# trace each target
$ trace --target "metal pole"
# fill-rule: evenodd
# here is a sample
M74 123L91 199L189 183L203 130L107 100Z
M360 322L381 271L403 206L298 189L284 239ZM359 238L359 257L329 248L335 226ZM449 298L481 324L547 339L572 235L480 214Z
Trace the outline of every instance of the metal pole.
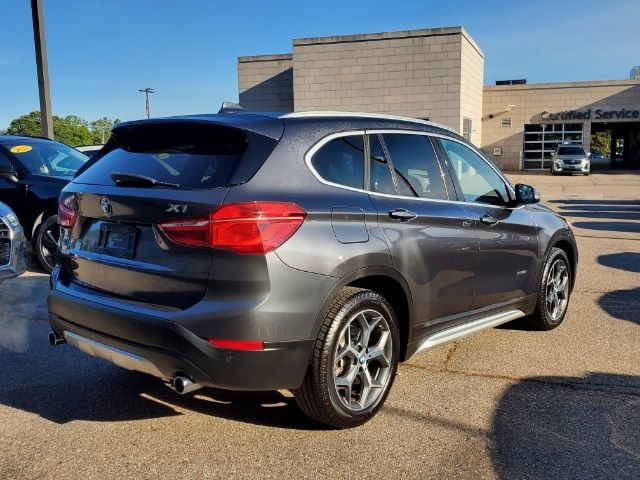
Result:
M155 93L154 89L150 88L146 88L144 89L139 89L139 92L141 92L145 93L146 99L145 107L145 111L148 119L149 117L150 119L150 107L149 94L151 93Z
M31 0L31 7L36 58L38 82L40 104L41 126L42 136L54 139L52 114L51 109L51 100L49 83L48 66L46 46L42 0Z

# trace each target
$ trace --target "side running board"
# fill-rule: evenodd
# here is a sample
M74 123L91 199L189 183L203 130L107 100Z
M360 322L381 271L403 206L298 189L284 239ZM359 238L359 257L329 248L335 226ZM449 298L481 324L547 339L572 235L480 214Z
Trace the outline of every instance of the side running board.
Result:
M445 330L439 331L423 339L415 353L430 349L442 344L471 335L480 331L500 325L524 316L526 315L520 310L511 310L503 312L474 320Z

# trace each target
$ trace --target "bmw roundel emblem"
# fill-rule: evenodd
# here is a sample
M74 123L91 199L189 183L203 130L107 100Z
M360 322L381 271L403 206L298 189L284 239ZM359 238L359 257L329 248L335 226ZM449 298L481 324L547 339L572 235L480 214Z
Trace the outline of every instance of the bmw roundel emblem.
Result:
M102 211L106 216L110 216L112 212L112 205L110 201L107 197L102 197L100 201L100 207Z

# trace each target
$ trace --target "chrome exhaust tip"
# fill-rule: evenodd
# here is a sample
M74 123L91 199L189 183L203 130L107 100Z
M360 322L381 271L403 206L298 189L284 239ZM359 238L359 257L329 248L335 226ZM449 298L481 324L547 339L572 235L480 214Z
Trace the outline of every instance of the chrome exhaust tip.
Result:
M55 346L66 343L66 340L62 337L60 337L53 331L48 334L48 340L51 346Z
M181 395L189 393L202 388L202 385L195 383L189 378L185 376L176 376L173 380L172 384L173 388L177 393Z

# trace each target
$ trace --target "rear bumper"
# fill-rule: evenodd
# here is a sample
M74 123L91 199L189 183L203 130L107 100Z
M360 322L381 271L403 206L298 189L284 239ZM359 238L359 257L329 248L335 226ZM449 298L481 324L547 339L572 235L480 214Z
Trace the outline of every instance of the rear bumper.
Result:
M161 378L171 379L178 374L185 374L202 385L231 390L266 390L291 389L299 387L305 374L313 345L313 340L266 342L263 351L235 351L215 347L206 340L195 335L181 325L166 319L118 309L53 290L48 297L49 321L54 332L87 353L106 359L122 367L151 374Z

